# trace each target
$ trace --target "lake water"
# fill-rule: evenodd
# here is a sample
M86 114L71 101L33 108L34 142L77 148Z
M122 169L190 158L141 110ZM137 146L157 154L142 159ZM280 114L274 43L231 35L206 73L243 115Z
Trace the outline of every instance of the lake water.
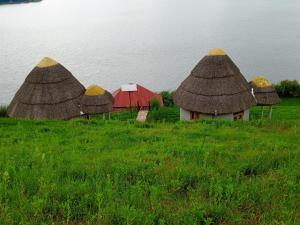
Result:
M273 83L283 79L300 79L300 0L294 0L112 0L45 0L40 3L0 6L0 104L8 103L33 67L45 56L53 57L66 67L85 85L96 83L112 91L124 83L131 82L136 82L157 91L175 89L188 74L194 66L211 48L222 47L238 65L248 80L258 73L268 76Z

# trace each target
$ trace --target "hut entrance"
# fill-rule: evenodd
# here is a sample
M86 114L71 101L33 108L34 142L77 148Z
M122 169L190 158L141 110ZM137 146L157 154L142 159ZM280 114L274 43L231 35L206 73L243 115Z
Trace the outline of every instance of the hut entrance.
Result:
M200 118L200 114L196 112L190 112L190 120L198 120Z
M244 117L244 111L242 111L240 112L234 113L233 116L234 120L242 120Z

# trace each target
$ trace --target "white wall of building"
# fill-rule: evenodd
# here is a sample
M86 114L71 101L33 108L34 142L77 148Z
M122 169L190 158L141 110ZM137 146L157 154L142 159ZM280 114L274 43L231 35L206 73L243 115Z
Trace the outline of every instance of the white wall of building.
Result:
M182 121L186 120L190 120L190 112L181 108L180 109L180 120L184 120Z
M233 114L221 114L223 115L219 115L214 118L218 119L231 120L233 120L234 119Z
M249 121L247 120L249 120L249 116L250 112L249 114L249 109L248 109L244 111L244 116L243 120Z
M218 115L213 117L212 115L208 114L201 114L199 119L214 119L212 118L218 119L233 120L234 118L233 114L228 114ZM190 121L190 112L184 109L180 108L180 120ZM243 120L249 121L249 109L248 109L244 111L244 115Z

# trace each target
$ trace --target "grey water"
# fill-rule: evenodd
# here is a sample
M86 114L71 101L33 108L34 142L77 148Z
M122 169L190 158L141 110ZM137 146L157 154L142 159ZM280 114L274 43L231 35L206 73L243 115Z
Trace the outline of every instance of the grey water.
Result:
M7 104L11 99L28 74L39 61L45 56L53 57L67 68L85 85L96 83L111 91L117 89L121 84L131 82L139 83L156 91L175 89L185 78L198 61L211 49L217 47L223 48L236 63L249 81L256 75L266 75L273 83L285 79L300 79L300 0L140 0L45 0L39 3L0 6L0 104Z

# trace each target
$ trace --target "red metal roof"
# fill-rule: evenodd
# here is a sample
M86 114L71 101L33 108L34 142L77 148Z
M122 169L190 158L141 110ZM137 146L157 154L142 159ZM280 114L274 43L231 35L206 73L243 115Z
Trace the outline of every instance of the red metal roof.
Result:
M115 100L114 104L114 108L121 108L140 107L149 107L152 99L158 99L161 103L161 105L163 105L163 101L161 95L155 93L137 84L137 91L127 92L129 91L122 91L121 88L117 90L113 93Z

